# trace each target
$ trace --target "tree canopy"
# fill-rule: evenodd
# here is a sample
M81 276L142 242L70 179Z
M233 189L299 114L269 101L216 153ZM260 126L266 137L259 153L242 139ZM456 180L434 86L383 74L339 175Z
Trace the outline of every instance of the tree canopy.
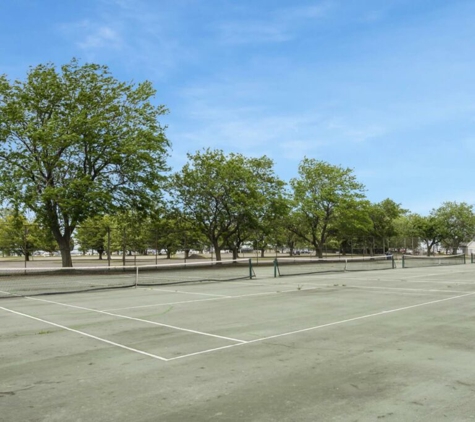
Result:
M339 219L341 220L344 216L348 217L350 210L359 208L358 202L364 199L364 186L356 180L352 169L332 165L323 161L319 161L314 159L304 158L299 167L299 177L291 180L290 184L293 190L293 198L295 209L295 220L289 228L299 237L314 247L317 255L321 257L323 253L323 248L332 232L332 227L336 228Z
M64 266L71 266L70 245L71 235L79 223L99 213L121 208L146 209L151 202L159 198L169 143L157 118L167 112L164 106L155 106L150 102L156 93L149 81L136 85L119 81L112 76L107 66L92 64L81 65L75 59L58 69L52 64L44 64L30 69L25 80L10 82L5 75L0 76L0 195L9 203L22 206L34 212L37 219L51 230L60 248Z
M222 248L236 249L243 241L250 239L252 231L259 228L264 215L269 216L271 212L279 212L282 208L278 205L283 195L284 183L273 174L273 163L268 157L249 158L233 153L226 155L222 150L207 150L188 155L189 162L178 172L171 177L170 192L182 214L183 218L193 221L200 233L206 237L215 251L217 259L220 260L220 252Z

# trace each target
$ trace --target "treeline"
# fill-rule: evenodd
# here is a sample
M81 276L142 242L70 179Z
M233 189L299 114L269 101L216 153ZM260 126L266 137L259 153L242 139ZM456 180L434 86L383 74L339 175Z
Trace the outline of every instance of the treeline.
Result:
M0 230L0 248L6 253L28 254L35 249L60 251L63 267L72 266L71 251L74 244L103 253L112 250L143 250L160 248L169 251L212 248L219 260L221 250L230 249L235 257L242 246L249 243L262 252L269 248L311 248L318 257L329 249L347 252L358 246L364 253L385 252L396 237L406 245L423 239L429 252L437 242L456 250L460 243L471 239L475 231L472 207L465 203L446 202L428 216L415 216L390 199L377 203L367 201L363 184L356 180L353 170L304 157L295 178L286 183L275 174L272 160L265 156L257 158L208 149L189 154L187 164L179 171L170 174L167 161L171 145L158 119L168 112L164 105L154 105L155 90L148 81L138 84L120 82L114 78L106 66L91 64L81 65L75 59L57 69L52 63L30 68L25 80L9 81L5 75L0 76L0 195L4 208Z
M311 249L319 258L326 252L354 253L371 255L393 250L418 249L422 242L429 255L438 244L455 254L461 243L471 241L475 232L475 218L472 206L465 203L446 202L426 216L411 213L390 199L374 204L365 197L363 185L357 181L352 170L313 159L304 158L298 169L298 176L286 184L275 175L272 162L268 157L252 158L232 153L227 155L221 151L208 149L188 155L188 163L179 171L171 174L163 187L163 199L149 209L131 209L114 214L98 214L87 218L77 227L70 249L76 244L81 251L95 250L101 260L104 254L118 252L124 255L133 252L145 254L164 249L169 258L178 251L184 251L186 257L190 250L213 250L217 260L221 259L221 250L231 250L235 259L243 247L250 245L264 256L267 250L287 250L292 254L301 249ZM0 226L0 248L4 254L15 253L28 256L33 250L58 251L58 246L49 230L39 222L28 221L22 213L5 211Z

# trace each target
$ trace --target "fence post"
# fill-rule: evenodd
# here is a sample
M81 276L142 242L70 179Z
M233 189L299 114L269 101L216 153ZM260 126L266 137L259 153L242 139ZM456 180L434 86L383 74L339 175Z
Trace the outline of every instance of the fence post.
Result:
M159 231L155 230L155 265L158 265L158 232Z
M107 253L108 267L112 266L111 265L111 238L110 227L107 227Z
M24 229L24 256L25 254L24 263L24 267L27 268L28 250L28 245L27 238L28 232L28 228L25 224Z
M122 238L123 246L123 252L122 261L124 267L126 264L126 230L124 226L123 233L123 240Z

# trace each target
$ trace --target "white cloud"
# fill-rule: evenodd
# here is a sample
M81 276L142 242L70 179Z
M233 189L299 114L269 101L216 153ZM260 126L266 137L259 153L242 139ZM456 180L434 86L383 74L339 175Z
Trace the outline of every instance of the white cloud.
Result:
M277 24L255 21L247 21L245 22L230 22L224 23L219 26L220 36L221 40L225 43L234 44L257 42L281 42L289 40L291 38L286 29Z
M99 50L119 50L123 48L125 44L119 25L114 26L104 22L93 21L88 19L85 19L80 21L61 25L60 28L62 32L72 38L77 47L87 53L93 53Z
M330 10L333 6L333 2L329 1L324 1L319 4L315 5L307 6L299 6L288 8L280 9L275 12L276 18L280 21L288 21L294 23L293 21L297 21L315 19L324 17Z
M119 49L123 46L122 38L118 31L108 26L96 26L93 24L87 24L84 29L84 32L87 32L84 37L82 41L78 41L77 44L81 49L89 50L94 49L108 48Z
M260 43L278 43L288 41L295 38L295 34L305 22L321 18L325 16L332 4L329 0L316 5L301 7L283 8L272 11L267 19L256 19L252 18L223 22L217 26L219 37L222 42L229 44Z

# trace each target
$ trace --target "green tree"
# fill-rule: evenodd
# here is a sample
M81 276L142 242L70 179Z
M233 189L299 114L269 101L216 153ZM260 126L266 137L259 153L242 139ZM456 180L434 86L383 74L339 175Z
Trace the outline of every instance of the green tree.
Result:
M473 210L473 206L464 202L460 203L454 202L444 202L440 207L432 212L441 220L443 236L442 242L446 247L448 249L452 249L452 253L456 254L461 243L470 241L475 236L475 215Z
M416 234L418 235L426 245L427 252L427 256L431 256L432 249L437 243L441 242L444 237L444 228L443 221L439 217L433 210L429 216L422 216L415 214L413 218L413 221Z
M148 248L150 241L150 233L151 227L150 218L144 214L135 210L125 210L110 217L110 237L111 251L119 252L122 256L122 264L126 265L126 257L130 256L134 253L144 253Z
M381 241L381 245L384 253L386 250L386 243L391 237L396 236L397 232L395 223L398 218L406 212L401 206L390 199L386 199L378 203L372 204L369 208L369 215L372 225L370 235Z
M189 161L180 172L174 174L170 184L171 195L176 201L176 205L181 211L184 218L196 225L197 230L207 239L215 251L217 260L221 260L221 249L234 245L238 234L251 233L251 229L256 227L262 207L275 196L280 194L284 184L273 174L273 163L268 157L249 158L233 153L226 155L220 150L207 150L188 155ZM241 243L247 239L240 238Z
M396 247L405 251L410 248L414 252L415 249L417 249L420 241L415 224L415 218L414 214L407 214L399 217L394 221L394 225L397 235L396 243Z
M354 250L355 245L358 250L363 249L364 254L368 251L372 256L373 252L372 242L369 235L371 231L372 223L369 215L369 211L371 204L365 200L360 200L349 202L338 210L338 215L334 222L330 227L329 231L334 242L338 242L338 249L345 254L350 251Z
M90 249L97 251L99 255L99 260L103 260L103 254L107 251L108 245L108 232L111 226L111 218L107 215L105 216L97 216L91 217L84 221L77 229L76 239L82 251L86 251Z
M121 82L113 78L107 67L95 64L80 65L76 59L57 70L53 64L40 65L30 69L25 80L9 82L5 75L0 76L0 192L3 198L14 204L21 204L36 214L37 219L50 229L60 248L63 266L71 266L70 241L75 228L89 217L118 208L146 208L159 197L162 173L166 168L165 159L169 145L158 117L166 113L165 106L152 106L151 99L156 93L149 81L137 85Z
M18 255L24 256L26 261L29 261L31 254L37 250L43 250L47 252L52 252L57 250L57 245L52 237L50 232L40 225L35 222L31 222L23 215L17 211L6 210L0 221L0 249L8 255L14 253Z
M185 219L182 219L180 211L171 208L160 209L155 215L154 213L152 224L153 230L156 234L157 244L159 250L165 249L167 258L168 260L180 249L185 249L185 257L188 257L188 252L193 243L193 239L190 232L191 230Z
M256 247L260 250L262 259L264 256L265 250L269 248L269 246L276 247L276 239L279 235L279 226L283 219L287 217L291 209L291 203L282 190L283 184L277 185L270 185L278 189L272 192L263 192L262 201L262 205L256 209L256 222L254 232L254 236L256 240Z
M259 196L257 194L255 205L247 210L249 214L247 219L244 223L239 225L238 229L234 235L230 239L229 246L233 253L233 258L238 258L238 252L246 242L252 242L253 246L256 251L260 251L260 256L264 258L266 249L274 246L277 232L279 226L288 215L291 209L289 201L283 190L284 183L276 179L271 183L261 183ZM257 169L260 164L255 163ZM269 181L269 178L262 179Z
M345 211L357 206L358 202L364 199L364 186L356 180L352 169L335 166L325 162L312 159L304 158L299 166L299 177L291 180L290 184L293 190L293 198L296 217L290 228L299 237L306 243L313 246L318 257L322 257L325 244L332 234L331 227L336 225L339 219L344 218Z

